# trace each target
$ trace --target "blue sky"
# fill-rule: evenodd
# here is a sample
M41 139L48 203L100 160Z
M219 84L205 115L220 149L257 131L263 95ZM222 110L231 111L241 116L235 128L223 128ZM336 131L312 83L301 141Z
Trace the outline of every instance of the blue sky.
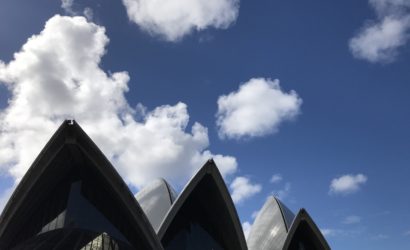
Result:
M139 0L141 9L135 8L136 0L113 1L91 0L57 1L3 0L0 6L0 204L4 202L39 151L64 118L76 118L112 161L134 191L159 175L164 175L179 190L207 157L214 157L236 201L238 212L243 223L252 225L254 213L260 209L268 195L277 195L295 212L304 206L325 233L332 249L406 249L410 244L410 207L408 177L410 173L410 84L410 4L407 0L285 1L254 1L240 0L191 1L190 5L175 1L149 8L149 1ZM120 140L113 140L113 132ZM73 18L78 15L88 18Z

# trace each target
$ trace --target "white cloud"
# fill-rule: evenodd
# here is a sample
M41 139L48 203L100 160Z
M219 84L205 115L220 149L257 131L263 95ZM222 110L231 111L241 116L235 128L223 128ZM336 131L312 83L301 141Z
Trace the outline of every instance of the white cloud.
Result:
M248 178L240 176L241 177L236 177L230 185L231 191L232 189L232 195L231 193L232 198L235 203L240 203L246 199L260 192L262 188L263 187L259 184L252 184Z
M370 5L374 8L378 17L376 21L369 22L350 40L349 45L351 51L355 57L372 62L381 62L386 63L394 61L397 56L399 48L407 44L410 36L410 1L404 0L369 0Z
M352 237L357 235L361 233L361 229L359 230L346 230L330 228L324 228L319 230L321 231L321 232L323 236L324 236L327 238L340 236L344 236L344 237L348 236Z
M61 0L61 9L62 7L64 11L69 14L74 14L73 8L74 0Z
M410 236L410 230L406 231L402 234L405 236Z
M338 230L327 228L323 228L325 229L320 229L321 232L323 236L327 237L334 236L338 233Z
M361 185L367 182L367 178L365 175L361 174L356 174L358 175L344 175L338 178L336 178L331 181L329 193L332 194L348 194L353 193L359 190Z
M291 185L288 181L283 188L278 190L273 191L272 194L281 200L284 200L289 194L291 190Z
M245 239L247 239L249 235L252 225L252 224L247 221L246 221L242 223L242 226L245 237Z
M365 59L371 62L389 62L395 59L398 52L397 49L401 46L405 45L409 39L408 30L410 26L410 18L403 18L385 17L381 22L367 26L355 37L350 40L350 48L354 56L358 58Z
M61 7L65 12L66 14L74 16L83 14L81 15L85 16L88 20L92 20L93 18L93 11L91 8L87 7L84 8L82 12L81 12L74 10L73 5L74 7L74 0L61 0Z
M195 30L199 31L211 27L221 29L225 29L231 25L237 18L239 9L239 0L149 0L123 0L129 19L145 31L149 32L150 34L159 36L169 41L176 41Z
M352 229L348 229L328 228L321 228L320 230L323 235L327 238L335 237L352 238L356 238L362 235L366 232L366 227L357 227Z
M402 15L407 14L405 13L409 11L410 6L410 2L407 0L369 0L369 4L375 9L376 13L378 16L382 16L391 15L391 16L396 15Z
M92 20L94 15L94 14L93 10L89 7L85 7L87 8L84 8L83 13L82 11L83 15L88 19L86 20Z
M345 218L344 219L342 222L344 224L356 224L361 222L361 217L359 216L353 215L349 215L351 216L348 216Z
M283 178L281 174L275 174L271 177L270 182L273 183L277 183L281 182Z
M164 105L148 111L141 104L134 108L129 105L124 95L128 90L129 77L127 72L106 73L99 66L108 41L104 28L89 22L83 17L64 17L57 15L48 20L42 32L29 38L20 51L14 55L14 59L6 64L0 61L0 81L11 91L11 97L6 108L0 111L0 171L14 177L17 183L25 173L41 149L65 118L75 118L111 161L128 184L140 187L156 177L164 177L172 182L182 184L210 157L214 158L223 175L234 173L237 167L236 158L212 153L208 150L209 142L207 128L196 122L191 129L187 127L189 116L186 104Z
M372 239L377 240L384 240L390 238L390 236L386 234L380 233L378 234L377 234L373 236L372 235Z
M254 137L261 136L273 133L277 131L279 126L283 121L293 119L299 114L302 101L298 96L296 92L292 90L288 93L282 91L279 84L279 80L274 80L262 78L253 78L241 85L238 90L227 95L220 96L218 100L217 123L221 139L225 137L238 139L245 137Z

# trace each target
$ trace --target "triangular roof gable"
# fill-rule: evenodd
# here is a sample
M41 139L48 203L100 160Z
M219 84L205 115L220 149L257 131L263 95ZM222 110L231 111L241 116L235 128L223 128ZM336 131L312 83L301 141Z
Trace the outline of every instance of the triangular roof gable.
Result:
M144 211L152 226L155 230L159 230L160 225L173 203L176 198L176 194L172 187L163 179L157 179L152 182L140 190L135 196L139 204Z
M306 248L308 249L327 250L331 249L326 240L306 210L301 208L293 221L293 222L288 232L288 235L283 248L285 250L290 250L299 249L297 244L299 240L307 239L312 248Z
M185 212L184 207L190 207L188 211L193 214L185 216L181 216L185 219L195 213L201 215L202 219L207 220L206 223L213 224L207 226L219 232L219 236L223 235L223 238L215 239L225 249L247 249L246 243L240 222L232 200L224 181L217 167L211 158L205 164L188 183L173 204L161 225L157 235L163 244L165 249L169 240L172 240L172 230L181 225L178 220L181 214ZM208 232L213 237L219 237L213 234Z
M52 167L54 161L59 160L62 166L64 163L64 159L56 159L57 156L68 155L73 151L74 156L80 152L82 157L85 157L87 161L92 163L93 168L92 171L97 174L99 179L102 180L111 193L115 194L118 207L130 223L134 234L132 239L127 238L132 245L142 245L149 249L163 249L157 237L148 220L129 189L117 172L107 159L94 143L75 121L64 121L37 157L19 184L2 212L0 219L0 248L9 245L14 233L19 229L30 214L30 210L43 193L49 193L52 188L65 173L62 167ZM74 161L77 159L69 159Z

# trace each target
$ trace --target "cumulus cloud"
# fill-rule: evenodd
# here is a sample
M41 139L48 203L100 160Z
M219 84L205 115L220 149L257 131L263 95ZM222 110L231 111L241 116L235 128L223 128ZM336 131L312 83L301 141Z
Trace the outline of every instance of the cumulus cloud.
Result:
M345 218L344 219L342 222L344 224L355 224L360 223L361 219L361 217L359 216L353 215L349 215L351 216L348 216Z
M281 182L283 178L281 174L275 174L271 177L270 182L271 183L277 183Z
M362 28L349 42L349 46L351 51L356 58L363 59L372 62L377 62L388 63L394 61L397 56L400 47L406 45L410 37L410 1L404 0L369 0L369 2L376 12L377 16L377 20L369 21Z
M362 185L367 182L367 178L365 175L361 174L356 174L358 175L344 175L338 178L333 179L331 182L330 187L329 194L344 194L344 195L353 193L359 190L361 186Z
M259 184L252 184L249 179L250 178L240 176L236 177L230 185L230 187L232 191L231 195L234 202L236 203L240 203L246 199L260 192L262 188L263 187Z
M295 91L285 92L280 88L279 80L274 80L263 78L253 78L241 85L238 90L222 96L218 97L217 125L219 132L221 138L230 138L239 139L245 137L255 137L262 136L276 132L280 124L284 121L294 119L300 112L300 108L302 101Z
M13 61L6 63L0 61L0 82L6 85L12 95L7 107L0 111L0 171L13 177L17 182L24 174L42 148L64 119L75 118L111 161L128 184L141 187L154 178L163 177L175 183L184 183L208 158L213 157L223 175L234 173L238 165L234 157L211 153L208 149L209 141L207 128L196 122L188 129L189 116L186 104L164 105L149 111L141 104L134 108L129 105L124 95L128 90L129 77L127 72L106 73L98 66L105 51L105 47L109 41L104 28L88 21L83 17L64 17L57 15L47 21L42 32L29 38L19 52L15 53Z
M239 0L158 0L154 1L150 0L123 0L123 3L126 8L127 13L130 20L135 23L143 30L153 35L159 36L168 41L178 41L184 36L195 30L199 31L211 27L221 29L225 29L231 25L237 18L239 9Z

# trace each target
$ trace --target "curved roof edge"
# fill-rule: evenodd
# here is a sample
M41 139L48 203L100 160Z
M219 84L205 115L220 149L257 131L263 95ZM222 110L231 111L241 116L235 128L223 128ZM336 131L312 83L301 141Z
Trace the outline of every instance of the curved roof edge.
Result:
M166 187L168 192L168 196L170 200L170 203L173 204L177 197L177 194L173 187L163 178L160 178L160 180L164 183Z
M163 186L166 190L166 195L169 201L169 202L171 206L174 202L176 198L176 193L172 186L163 178L158 178L152 181L141 189L135 194L135 198L137 199L137 202L139 198L143 198L140 196L144 190L151 187L151 185L155 185L156 182L160 182L162 187Z
M213 159L209 159L191 179L184 188L173 204L171 208L168 212L163 221L158 231L158 236L160 240L162 240L167 230L173 221L178 212L184 204L187 199L195 189L198 184L206 175L210 175L214 180L227 208L231 220L234 226L236 236L242 249L247 249L246 241L244 235L243 230L239 218L230 194L220 173Z
M97 169L107 182L123 204L127 204L126 208L132 216L132 219L144 235L142 237L147 240L152 249L163 249L161 244L144 213L126 184L118 173L109 161L97 146L91 139L74 120L65 120L56 131L36 158L13 193L6 205L0 217L0 239L2 238L6 230L16 215L22 204L26 199L32 187L34 187L44 172L46 172L51 162L66 144L73 144L79 147L86 156L98 167Z
M147 185L140 190L135 196L136 199L148 218L154 230L158 230L162 222L173 203L176 198L176 193L170 185L164 178L159 178L152 181Z
M295 217L294 213L288 208L284 205L284 204L278 197L274 196L273 197L277 203L280 209L281 214L285 225L286 231L289 232L290 227Z
M310 229L312 230L320 244L323 248L322 249L326 250L330 250L331 249L326 240L317 226L306 210L303 207L302 210L301 208L293 221L293 222L288 233L288 235L285 241L283 249L285 250L289 249L290 245L295 234L297 229L298 229L302 222L306 222Z
M278 249L276 250L282 249L284 243L287 237L289 227L294 217L293 213L285 206L281 202L277 197L270 195L260 209L254 221L250 231L247 239L248 249Z

